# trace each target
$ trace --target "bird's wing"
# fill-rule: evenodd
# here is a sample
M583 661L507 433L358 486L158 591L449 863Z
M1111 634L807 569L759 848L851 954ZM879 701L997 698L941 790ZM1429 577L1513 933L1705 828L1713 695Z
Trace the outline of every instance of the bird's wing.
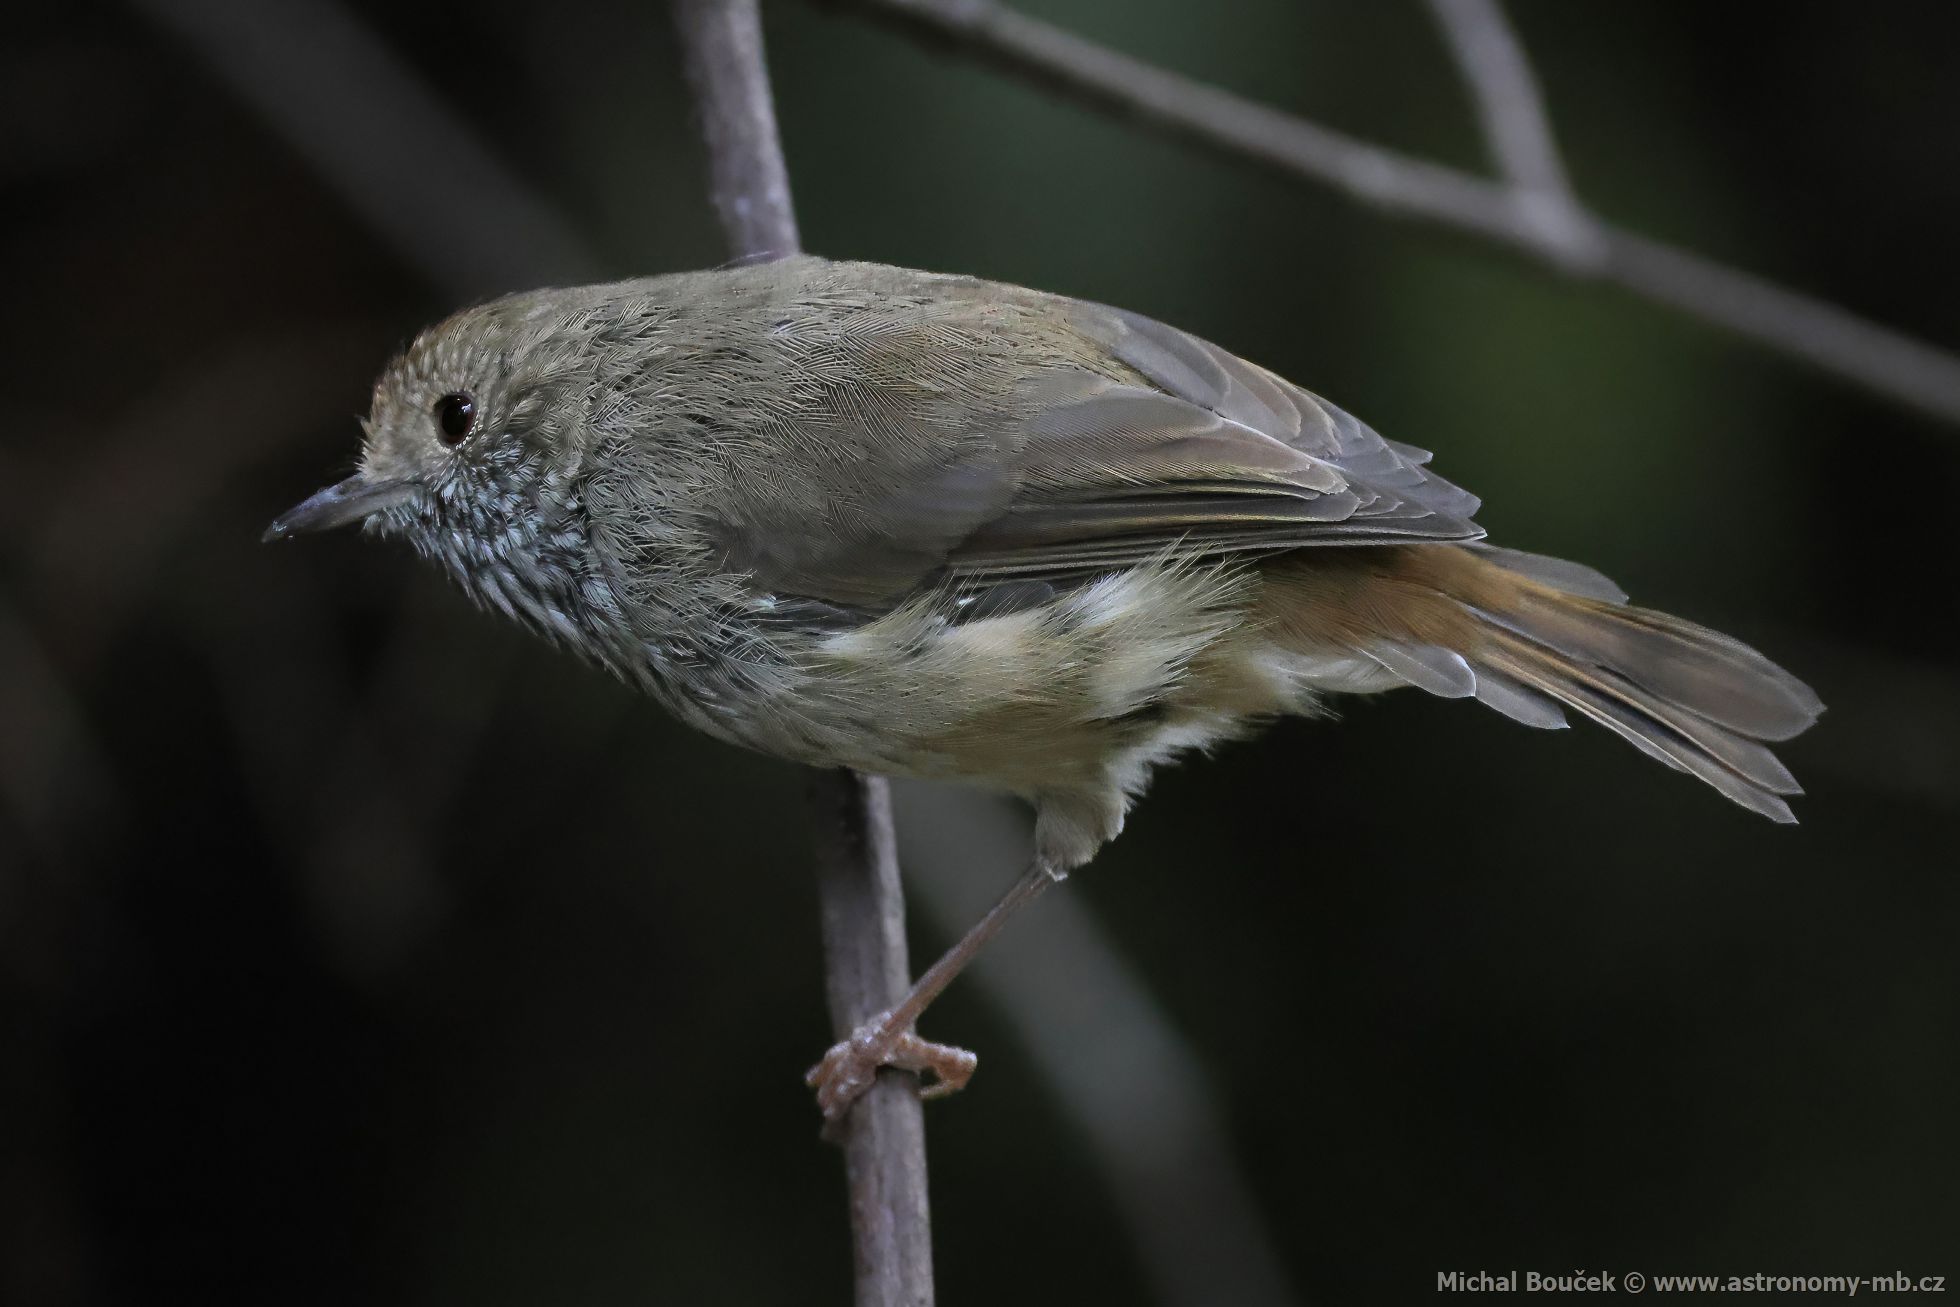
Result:
M728 559L771 590L862 606L894 602L923 585L973 586L1079 578L1161 556L1204 557L1329 545L1477 539L1476 498L1426 471L1427 452L1384 440L1341 409L1222 349L1151 319L1098 305L994 288L1000 296L948 295L937 285L914 301L888 294L839 326L834 311L793 362L800 380L797 399L770 416L778 456L761 465L749 453L719 532Z
M1201 554L1282 550L1305 546L1475 539L1477 499L1425 469L1429 452L1385 440L1343 410L1208 342L1140 315L1078 301L1070 306L1079 330L1138 380L1080 371L1046 378L1042 405L1026 422L1018 492L1003 512L967 537L948 559L956 571L1031 574L1119 566L1170 548Z

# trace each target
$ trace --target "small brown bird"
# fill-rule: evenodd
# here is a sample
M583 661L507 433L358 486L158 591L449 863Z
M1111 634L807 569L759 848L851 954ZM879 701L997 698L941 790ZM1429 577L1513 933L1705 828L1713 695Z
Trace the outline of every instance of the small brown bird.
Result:
M1759 814L1787 823L1797 783L1763 743L1796 736L1822 711L1810 689L1749 647L1689 622L1625 604L1623 592L1590 568L1482 544L1474 497L1427 470L1428 452L1392 441L1299 386L1193 336L1124 310L977 279L807 257L731 269L515 295L467 310L423 334L376 384L360 470L279 518L267 538L360 522L441 562L472 596L608 668L711 735L801 763L968 781L1023 795L1037 812L1035 866L899 1006L833 1048L810 1076L827 1118L841 1113L882 1063L932 1071L940 1093L963 1084L973 1059L912 1034L917 1015L1014 911L1114 838L1156 765L1284 714L1320 713L1329 697L1411 686L1448 698L1472 697L1529 727L1559 727L1573 710Z

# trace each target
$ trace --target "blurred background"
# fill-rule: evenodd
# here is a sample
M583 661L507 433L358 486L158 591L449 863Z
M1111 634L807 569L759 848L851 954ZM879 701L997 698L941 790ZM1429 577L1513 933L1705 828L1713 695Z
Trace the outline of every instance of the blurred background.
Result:
M840 1170L798 1076L828 1040L798 772L687 733L617 685L478 612L404 551L346 535L263 549L267 520L350 467L373 374L418 328L467 301L534 284L708 266L722 259L664 4L149 1L17 7L0 63L8 415L0 434L0 1291L6 1304L844 1302L850 1275ZM1205 335L1333 398L1484 496L1494 538L1594 563L1643 600L1755 642L1816 685L1832 711L1783 755L1810 788L1795 829L1766 824L1595 730L1530 733L1476 707L1395 694L1164 774L1119 841L984 975L935 1007L927 1033L983 1053L973 1089L927 1113L943 1302L1186 1302L1216 1256L1252 1278L1217 1302L1358 1302L1428 1296L1441 1270L1958 1274L1960 679L1951 642L1960 433L1662 309L1113 124L845 15L782 2L765 13L804 241L817 252L977 273L1126 305ZM1833 300L1938 345L1960 346L1960 89L1955 6L1786 6L1746 27L1694 0L1512 1L1580 193L1607 218ZM1467 93L1422 7L1341 0L1026 0L1028 13L1366 138L1475 170L1486 167ZM900 805L920 963L1014 873L1015 813L908 786ZM1093 1055L1061 1068L1052 1055L1063 1012Z

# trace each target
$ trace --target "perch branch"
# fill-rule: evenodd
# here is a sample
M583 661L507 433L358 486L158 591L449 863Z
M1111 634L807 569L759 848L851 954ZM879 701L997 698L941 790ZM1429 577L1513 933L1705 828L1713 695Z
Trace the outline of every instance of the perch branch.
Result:
M757 0L674 0L673 9L708 148L713 199L734 256L755 261L794 254L799 243L769 87ZM815 774L811 786L830 1013L839 1039L848 1037L858 1024L897 1003L911 983L888 787L883 780L841 770ZM860 1307L929 1307L933 1298L924 1126L915 1079L887 1070L851 1110L842 1129L854 1246L856 1301Z
M797 254L800 243L766 68L760 19L755 0L674 0L673 10L682 41L687 79L694 95L709 159L712 199L733 256L742 261L760 261Z
M1591 238L1579 245L1524 213L1513 187L1367 143L1103 47L989 0L831 0L1008 71L1046 90L1189 142L1329 186L1338 194L1382 213L1483 238L1568 275L1613 283L1859 385L1875 395L1960 423L1960 358L1817 299L1663 243L1625 232L1578 209Z

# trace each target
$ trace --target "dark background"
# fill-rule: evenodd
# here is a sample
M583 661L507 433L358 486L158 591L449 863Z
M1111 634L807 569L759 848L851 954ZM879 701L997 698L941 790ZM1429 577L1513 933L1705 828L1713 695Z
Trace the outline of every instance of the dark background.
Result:
M828 1039L797 773L687 733L621 688L478 613L404 552L347 536L261 549L267 520L350 465L372 375L414 330L466 300L556 277L672 271L721 259L663 4L356 4L350 14L490 151L400 157L396 102L352 73L316 87L275 31L317 10L264 5L260 33L218 57L162 0L135 8L20 5L0 60L6 402L0 454L0 1291L7 1304L844 1302L849 1270L840 1175L797 1074ZM1591 729L1550 736L1413 693L1357 705L1336 725L1295 722L1162 778L1122 839L1066 892L1102 920L1216 1090L1230 1145L1299 1301L1389 1301L1431 1295L1439 1269L1960 1274L1959 962L1960 686L1951 642L1960 433L1613 290L1562 282L1467 241L1395 225L1314 190L1129 131L848 18L789 3L769 8L771 52L806 244L820 252L979 273L1123 304L1191 328L1334 398L1482 494L1497 539L1595 563L1643 599L1757 642L1816 685L1832 711L1783 754L1809 787L1798 828L1772 827ZM1515 2L1579 189L1608 218L1814 292L1938 344L1959 343L1960 7ZM972 1090L928 1111L943 1301L1155 1301L1111 1185L998 1009L967 985L935 1009L928 1032L987 1054ZM1060 0L1028 9L1122 48L1373 139L1472 168L1483 162L1464 89L1416 4ZM566 232L504 230L479 165L519 178ZM309 130L383 181L335 182L298 141ZM299 130L236 89L240 67L298 115Z

